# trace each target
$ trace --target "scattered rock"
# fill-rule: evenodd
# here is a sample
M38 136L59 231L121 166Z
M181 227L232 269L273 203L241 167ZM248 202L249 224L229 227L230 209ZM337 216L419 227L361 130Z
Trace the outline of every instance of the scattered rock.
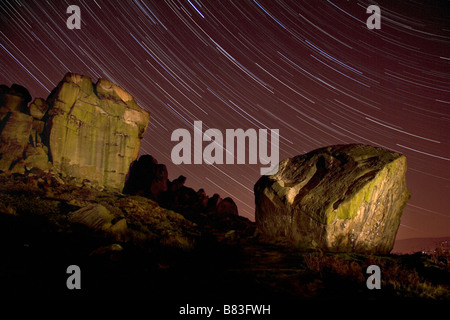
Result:
M127 224L126 219L121 219L113 225L111 226L110 231L115 237L117 240L122 241L126 240L126 236L128 231L128 227Z
M89 205L69 214L68 218L71 223L76 223L81 224L95 231L107 231L111 228L114 217L107 208L102 205L98 204L91 204Z
M96 249L89 254L89 256L94 257L105 258L110 261L114 262L120 260L122 254L124 249L121 245L117 243L114 243L109 245L100 247Z
M333 251L361 252L382 254L390 252L393 246L402 211L409 198L405 177L406 169L406 158L399 154L379 148L363 145L338 145L320 149L282 161L278 173L274 175L261 177L255 186L256 220L258 230L268 238L286 240L290 242L299 243L307 247Z
M218 203L217 208L217 214L222 215L238 215L238 210L237 206L233 200L229 197L227 197Z

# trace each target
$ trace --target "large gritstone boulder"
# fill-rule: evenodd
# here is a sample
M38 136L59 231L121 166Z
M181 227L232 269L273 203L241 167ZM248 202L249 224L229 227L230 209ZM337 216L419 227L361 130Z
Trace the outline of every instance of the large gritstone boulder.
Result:
M67 73L63 79L45 100L38 98L28 105L31 100L30 94L24 87L14 84L10 87L0 84L0 171L22 174L35 168L46 172L52 170L81 181L89 180L102 187L118 191L122 190L130 164L137 158L142 138L149 122L149 113L138 106L132 96L121 88L108 80L100 79L94 85L89 77L71 73Z
M392 248L399 225L402 211L409 198L409 192L406 186L406 159L403 155L380 148L364 145L353 144L332 146L315 150L306 154L287 159L281 162L277 174L270 176L262 176L255 186L256 218L257 228L264 237L298 245L308 248L315 248L327 251L373 253L382 254L389 253Z
M54 167L72 177L96 181L99 185L121 190L124 184L129 165L137 158L140 146L140 140L143 136L149 121L149 116L148 112L139 107L131 95L118 86L107 80L101 78L94 86L89 77L68 73L51 94L47 100L49 108L45 131L45 135L48 140L49 155Z

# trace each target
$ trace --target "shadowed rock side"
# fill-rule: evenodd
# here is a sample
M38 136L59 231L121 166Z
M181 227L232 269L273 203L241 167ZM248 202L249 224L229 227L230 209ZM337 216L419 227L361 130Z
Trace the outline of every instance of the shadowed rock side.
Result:
M243 217L239 216L237 207L233 199L227 197L223 199L217 194L209 197L203 189L195 190L185 185L186 177L181 176L171 181L168 178L168 172L165 164L159 164L157 160L150 155L142 155L140 158L132 163L124 186L123 193L127 194L144 196L158 202L161 207L169 209L179 213L188 219L204 227L206 226L226 232L234 230L241 234L246 236L253 235L254 229L254 223Z
M399 154L386 150L369 146L352 144L332 146L315 150L306 154L287 159L281 162L278 174L261 177L254 187L256 207L255 215L258 230L267 238L291 242L310 248L318 248L329 251L375 253L382 254L391 252L400 222L401 213L409 198L409 192L406 186L406 158Z
M33 117L26 113L27 105L31 98L27 89L14 83L10 88L4 85L0 85L0 170L8 170L12 165L21 160L24 156L24 152L29 141L29 137L35 132L32 132L37 122Z
M44 171L53 170L68 176L77 178L81 181L87 179L101 186L121 191L131 162L137 158L140 146L140 142L149 121L149 114L138 106L131 95L116 85L102 78L94 85L89 77L68 73L46 100L37 97L28 107L31 96L25 88L14 84L9 88L3 85L0 90L0 170L5 172L20 173L36 168Z

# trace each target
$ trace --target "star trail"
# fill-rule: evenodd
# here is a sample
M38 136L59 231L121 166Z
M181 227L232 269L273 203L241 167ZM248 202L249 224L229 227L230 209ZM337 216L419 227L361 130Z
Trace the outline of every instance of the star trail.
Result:
M139 105L150 112L151 120L141 146L141 154L150 154L167 166L170 180L182 175L187 177L186 185L195 189L204 188L207 194L219 193L223 197L231 196L238 206L240 215L254 220L253 186L258 179L260 165L193 165L173 165L170 151L176 143L171 141L171 133L178 128L192 129L194 121L203 121L203 131L213 127L223 131L229 128L280 129L280 160L333 144L362 143L383 147L406 155L408 162L407 184L412 197L404 211L397 238L450 236L450 231L450 5L448 1L387 1L343 0L273 1L269 0L239 1L169 0L99 1L38 1L1 1L0 6L0 84L18 83L28 88L33 97L46 97L68 71L83 74L94 79L107 78L131 93ZM366 8L373 3L381 8L381 29L368 30ZM81 29L69 30L65 24L69 16L65 11L69 5L78 5L81 11Z

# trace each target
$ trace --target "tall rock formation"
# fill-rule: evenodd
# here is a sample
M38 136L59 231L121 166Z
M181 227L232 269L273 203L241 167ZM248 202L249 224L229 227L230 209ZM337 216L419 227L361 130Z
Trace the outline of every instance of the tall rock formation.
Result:
M386 150L365 145L338 145L315 150L306 154L287 159L281 162L278 173L271 176L262 176L255 185L256 221L258 230L266 237L291 242L309 248L318 248L329 251L375 253L382 254L390 252L394 244L395 237L400 223L401 213L409 198L405 177L406 169L406 158L399 154Z
M149 113L138 106L131 95L108 80L100 79L94 85L89 77L68 73L45 101L39 98L28 106L31 97L26 89L15 84L11 88L1 85L0 96L0 170L20 173L35 167L45 171L50 169L81 180L86 179L108 188L118 190L122 190L129 166L137 157L140 146L140 140L143 136L149 121Z
M149 121L149 114L138 106L130 94L108 80L100 79L94 86L89 77L73 74L67 74L48 98L47 102L50 107L46 124L45 134L48 139L49 155L54 166L61 171L73 177L86 178L103 185L118 189L122 188L131 162L137 158L140 146L140 140L143 136Z

